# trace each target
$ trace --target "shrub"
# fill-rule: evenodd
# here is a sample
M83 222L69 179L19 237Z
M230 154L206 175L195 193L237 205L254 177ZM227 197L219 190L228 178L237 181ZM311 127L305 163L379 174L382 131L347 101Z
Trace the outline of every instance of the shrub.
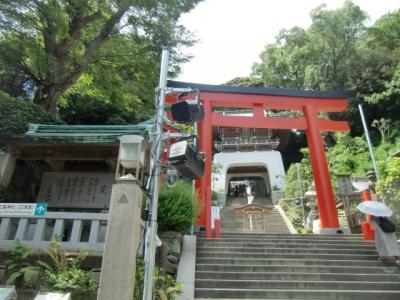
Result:
M179 179L174 186L170 187L164 185L159 194L158 221L159 230L173 230L185 233L191 226L195 217L194 195L192 191L192 185L185 181Z
M303 224L303 214L302 210L301 205L296 205L295 201L280 201L279 204L281 208L282 208L293 225L300 234L302 232ZM306 217L308 214L309 209L307 207L306 212Z
M28 122L29 123L56 124L62 124L62 122L54 115L46 111L40 106L29 101L11 98L6 93L0 93L0 134L11 134L9 133L18 134L26 132Z
M39 266L32 264L31 260L32 260L33 251L18 241L13 245L13 247L8 254L9 258L5 263L6 267L6 271L7 277L6 284L14 284L18 287L25 287L23 286L33 287L37 282L41 273Z
M170 300L175 299L175 296L182 293L182 284L176 283L176 279L174 276L166 274L164 270L156 267L155 271L155 275L153 276L155 300ZM144 280L145 266L143 260L138 259L136 262L136 275L134 295L134 300L142 300L142 293L144 286Z
M57 292L72 293L72 299L85 299L85 297L90 295L97 290L98 285L97 282L92 279L92 272L81 269L80 266L87 254L80 252L77 257L71 257L66 251L62 251L60 247L60 243L58 239L51 241L51 247L45 251L50 259L50 263L39 262L45 271L44 281L42 286L42 290L50 292Z

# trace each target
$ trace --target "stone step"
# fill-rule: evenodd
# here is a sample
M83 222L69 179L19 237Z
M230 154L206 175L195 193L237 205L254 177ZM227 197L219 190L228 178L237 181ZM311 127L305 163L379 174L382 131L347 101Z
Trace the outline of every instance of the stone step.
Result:
M317 240L329 238L330 239L342 239L359 240L363 240L363 237L361 235L333 234L332 235L328 234L287 234L285 235L280 235L277 237L286 238L291 238L312 239ZM226 232L222 237L233 237L231 236L238 237L252 238L267 237L276 237L276 235L266 233L264 234L239 234Z
M246 230L244 232L243 228L238 228L236 229L235 229L237 233L254 233L259 232L261 233L265 231L255 230L252 231ZM284 233L289 233L289 230L287 229L283 229L281 230L268 230L268 232L273 233L279 234ZM221 233L224 233L225 229L223 228L221 228ZM229 230L232 231L231 227Z
M258 229L259 230L261 229L260 233L267 232L272 233L276 232L289 233L288 227L279 225L279 226L273 225L275 226L262 226L262 224L258 224L254 223L253 226L254 230ZM221 229L224 230L229 230L230 232L239 230L250 230L249 226L244 227L241 224L234 227L233 226L229 226L229 228L225 226L221 225Z
M227 209L227 207L224 207L221 211L221 215L238 216L240 216L244 215L238 212L235 212L235 208L231 208ZM265 212L265 215L269 216L272 215L280 215L280 212L274 207L267 207L268 212Z
M221 212L220 217L222 221L229 220L241 220L243 219L243 215L232 213L222 213ZM282 220L282 216L277 212L278 213L273 213L264 215L264 218L267 220L275 219L276 220Z
M347 245L374 245L374 243L370 241L357 241L349 240L327 239L322 239L318 240L312 239L303 239L295 237L291 239L289 238L279 238L275 237L265 238L260 238L262 237L256 239L252 238L234 237L229 238L225 237L220 237L222 238L216 239L197 238L199 244L204 242L211 241L214 243L235 243L240 244L261 243L259 244L268 243L285 243L289 245L294 244L314 245L330 243L328 244L338 244L346 246Z
M378 267L382 266L382 262L377 260L364 260L332 259L315 259L312 257L308 259L300 258L290 258L292 259L284 258L223 258L206 256L200 257L196 254L196 263L201 264L212 263L216 264L237 265L258 265L262 266L277 265L282 265L313 266L363 266ZM393 266L395 265L387 264L388 265Z
M352 266L322 265L298 265L300 264L292 265L288 264L286 265L270 264L266 265L244 264L229 265L216 263L197 263L196 267L196 271L217 272L274 272L297 273L338 273L361 274L372 274L391 275L395 274L400 280L400 269L398 268L392 263L381 264L377 266L365 266L360 264Z
M255 243L256 242L249 243L219 242L210 240L206 241L198 242L198 248L205 247L218 247L241 248L247 249L250 248L286 248L307 250L310 249L329 249L334 250L334 249L369 250L375 250L375 246L370 244L362 245L355 244L355 245L342 244L322 243L314 244L316 243L281 243L283 242L275 243L268 243L270 242L262 243L261 242Z
M199 258L221 258L226 259L230 258L235 259L261 259L265 258L272 259L299 259L312 260L312 259L324 261L325 260L350 260L369 261L373 261L378 260L379 257L377 253L371 254L358 254L336 253L323 253L325 254L317 253L313 253L309 251L306 253L288 253L284 252L280 253L260 253L238 252L219 252L201 251L197 251L195 255Z
M222 299L226 300L243 299L287 299L298 300L302 299L327 300L400 300L400 269L396 267L394 261L383 263L379 260L373 241L365 241L361 235L349 235L339 234L333 235L291 234L278 211L274 210L264 218L263 223L265 231L243 232L243 217L234 213L233 207L224 207L221 216L222 235L220 239L207 239L198 235L196 255L195 299ZM259 227L262 223L254 219L252 224Z
M277 226L282 226L287 227L285 223L282 221L283 222L277 221L267 221L263 222L260 220L255 220L254 219L253 224L263 224L266 226L272 227ZM235 220L231 221L229 220L225 221L221 220L221 224L228 226L235 226L241 224L243 224L242 220Z
M230 280L212 279L196 279L195 284L196 288L217 288L252 289L298 289L302 290L306 289L321 290L332 290L336 289L345 290L382 290L386 291L391 290L398 290L400 293L400 282L377 282L369 281L371 282L353 281L315 281L293 280L291 281L287 280L283 281L279 280L236 280L228 279Z
M292 299L323 300L378 300L400 300L400 291L386 291L378 290L380 291L362 290L341 290L337 289L331 290L300 290L288 289L284 290L272 289L243 289L203 288L195 289L195 299L199 300L205 298L232 300L237 299Z
M378 252L374 249L351 249L347 248L343 249L337 248L336 249L311 247L307 248L301 247L303 248L297 247L298 248L290 247L264 247L260 248L243 246L245 247L228 247L225 245L217 246L213 246L206 244L203 246L199 245L197 251L201 252L205 252L234 253L244 253L249 254L253 253L260 254L293 254L304 253L306 252L312 254L342 254L365 255L372 255L376 256Z
M196 279L239 280L273 280L296 281L340 281L385 282L395 282L399 283L399 278L400 274L374 274L376 273L368 274L358 273L354 274L348 273L313 273L307 272L305 273L295 272L245 272L241 271L235 272L200 271L196 271Z

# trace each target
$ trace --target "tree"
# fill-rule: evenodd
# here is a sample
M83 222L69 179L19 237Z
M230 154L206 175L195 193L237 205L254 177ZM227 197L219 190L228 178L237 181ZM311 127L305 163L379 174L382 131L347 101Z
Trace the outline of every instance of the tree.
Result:
M384 83L385 89L380 92L369 95L366 99L367 103L380 112L380 116L386 117L386 119L382 118L380 119L387 123L392 120L393 125L390 129L392 134L384 136L386 137L388 136L393 139L393 138L397 137L400 130L400 126L399 121L400 117L400 104L398 100L400 96L400 65L398 65L394 73L392 78ZM379 128L383 127L381 125L378 129L382 136L382 132Z
M263 87L264 85L261 79L260 78L252 77L237 77L233 79L232 79L225 83L225 85L232 86L255 87Z
M155 41L157 46L161 44L172 47L183 41L187 36L183 27L175 25L181 13L189 11L197 4L198 0L160 1L153 0L139 1L128 0L92 1L75 0L31 1L25 0L11 1L5 0L0 3L0 60L4 65L13 66L27 76L35 89L34 101L49 111L56 111L58 101L61 95L74 85L84 72L88 71L89 67L102 57L98 56L101 49L106 43L110 43L110 37L121 35L140 40L148 45ZM177 38L177 34L183 34L181 39ZM142 53L142 58L146 59L146 53Z
M295 27L288 30L281 30L276 38L276 42L273 44L266 45L264 51L260 54L261 63L253 65L253 76L260 76L266 87L300 88L304 88L305 73L307 65L313 60L314 55L309 51L313 51L309 46L309 35L305 30L299 27Z
M0 91L0 134L21 134L26 132L28 122L29 123L56 124L62 124L59 118L50 113L45 111L42 107L33 103L30 101L19 99L15 99L10 97L6 94Z
M275 43L267 45L260 56L262 62L253 66L253 75L261 76L266 86L292 88L321 90L326 89L346 89L353 88L351 79L355 70L357 70L359 41L365 32L365 23L367 16L361 9L350 1L345 1L342 8L334 10L327 10L324 4L311 11L312 24L308 30L297 27L287 30L281 30L277 37Z

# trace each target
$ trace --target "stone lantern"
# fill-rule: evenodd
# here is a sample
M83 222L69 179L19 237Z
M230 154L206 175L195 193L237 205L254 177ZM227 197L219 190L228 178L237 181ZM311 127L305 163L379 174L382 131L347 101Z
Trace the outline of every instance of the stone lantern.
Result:
M317 211L316 206L317 208L316 197L316 191L311 187L310 186L304 196L307 201L307 207L311 208L308 216L306 222L305 228L308 229L313 229L313 224L314 222L317 218Z

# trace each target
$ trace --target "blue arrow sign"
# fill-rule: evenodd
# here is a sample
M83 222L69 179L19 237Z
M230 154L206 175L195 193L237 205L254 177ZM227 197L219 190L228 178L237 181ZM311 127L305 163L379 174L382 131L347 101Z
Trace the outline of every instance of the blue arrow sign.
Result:
M35 209L34 216L44 216L46 212L47 208L47 203L37 203Z

